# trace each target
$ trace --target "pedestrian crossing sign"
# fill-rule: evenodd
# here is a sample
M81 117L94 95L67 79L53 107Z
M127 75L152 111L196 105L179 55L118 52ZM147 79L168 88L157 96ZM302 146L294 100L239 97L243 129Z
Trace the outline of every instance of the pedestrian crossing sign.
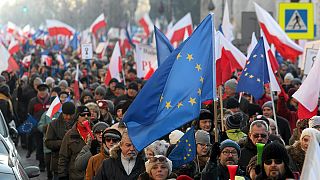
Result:
M314 39L314 8L312 3L280 3L279 6L279 24L281 27L287 34L290 38L295 39Z

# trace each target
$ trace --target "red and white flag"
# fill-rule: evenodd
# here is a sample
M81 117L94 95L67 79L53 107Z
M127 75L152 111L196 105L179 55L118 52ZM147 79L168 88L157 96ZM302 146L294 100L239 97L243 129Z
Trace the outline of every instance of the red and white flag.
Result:
M280 67L276 58L275 59L275 55L269 45L267 41L266 40L265 33L264 35L263 31L261 31L261 36L263 37L264 41L265 53L269 56L266 58L268 58L271 64L272 71L275 73L278 71L279 67Z
M20 49L19 42L14 39L12 39L10 43L8 48L9 52L11 55L17 53L19 50Z
M7 32L12 34L16 32L17 31L17 27L14 23L9 21L7 24Z
M52 58L49 56L45 54L41 55L41 64L46 64L46 66L51 66L52 64Z
M273 44L274 44L277 50L280 54L280 55L286 59L291 59L289 60L295 61L297 57L303 53L303 48L298 45L288 37L284 31L283 31L279 25L268 12L255 3L254 2L257 16L260 26L264 33L267 39L268 43Z
M217 86L222 85L228 80L231 78L232 74L235 70L239 69L239 70L244 68L246 63L246 58L243 53L239 50L229 41L220 33L222 32L217 31L216 34L215 38L216 48L216 84Z
M154 28L154 26L150 18L148 13L146 13L139 21L139 26L140 24L143 28L145 32L147 37L149 37L152 32L153 32Z
M104 56L107 48L108 42L100 42L97 47L95 51L97 55L97 57L101 60Z
M50 36L55 36L59 35L70 36L74 34L75 32L75 30L70 26L60 21L56 20L46 20L47 28Z
M248 60L253 50L257 43L257 38L256 40L255 32L253 32L252 35L251 42L247 49L247 58Z
M192 20L191 15L192 14L188 13L181 19L171 28L169 30L167 34L167 36L171 43L174 44L175 42L178 43L181 41L183 41L185 31L187 29L189 37L192 33Z
M77 100L77 102L80 98L79 82L79 64L77 64L76 67L76 73L74 85L74 92L75 100Z
M95 20L90 27L90 31L94 34L97 35L97 33L100 29L105 28L106 28L107 24L105 20L105 18L104 13L103 13L99 15Z
M119 44L119 42L117 42L113 50L112 56L111 56L109 65L105 78L105 84L108 85L109 85L109 83L112 78L116 78L119 82L121 81L120 76L121 71L122 73L122 65L121 54Z
M30 66L31 62L31 55L28 55L24 57L21 63L22 63L24 67L28 68Z
M62 105L58 96L53 100L53 101L50 106L46 114L46 115L52 119L53 116L61 109Z
M119 40L120 40L119 44L120 42L119 46L120 44L121 53L124 57L125 56L127 51L131 49L131 46L129 42L128 36L126 35L126 31L125 29L121 29L120 32L120 36ZM131 26L129 25L128 25L129 27Z
M223 34L228 41L232 42L234 39L233 30L233 26L230 22L228 6L227 0L225 2L225 6L224 11L222 23L221 27Z
M299 119L303 119L310 118L315 115L317 114L318 101L320 90L320 80L319 76L320 68L320 52L319 50L314 63L308 75L300 87L292 96L293 97L300 103L298 109L298 115Z
M136 45L135 52L135 59L137 67L137 76L138 78L142 78L146 80L150 78L156 70L158 68L157 57L156 49L154 47L146 45L138 44L140 45Z
M0 72L5 71L7 70L9 66L9 62L10 54L8 50L3 46L4 45L0 43Z

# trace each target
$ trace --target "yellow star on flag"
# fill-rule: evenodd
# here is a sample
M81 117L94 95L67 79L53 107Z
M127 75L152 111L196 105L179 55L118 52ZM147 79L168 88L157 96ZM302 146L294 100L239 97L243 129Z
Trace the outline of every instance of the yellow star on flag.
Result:
M200 64L197 64L195 68L199 71L201 71L201 69L202 69Z
M196 98L191 98L191 96L188 102L193 106L195 103L196 105Z
M175 58L178 60L182 57L181 54L182 53L178 53L177 57Z
M200 96L201 95L201 91L202 92L200 88L199 87L197 92Z
M192 54L187 54L187 59L190 63L191 60L193 60L193 58Z
M183 104L183 103L180 101L177 105L178 109L179 108L184 105Z
M171 101L168 102L167 101L165 107L168 109L172 107L171 105Z
M200 82L203 83L204 81L204 79L201 75L200 80Z
M249 77L250 79L254 77L255 76L251 75Z

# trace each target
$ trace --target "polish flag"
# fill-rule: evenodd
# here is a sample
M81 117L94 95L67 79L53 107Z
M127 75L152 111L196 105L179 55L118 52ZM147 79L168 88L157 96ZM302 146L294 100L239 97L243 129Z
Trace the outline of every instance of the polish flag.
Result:
M142 26L145 32L147 37L151 36L150 35L153 31L154 26L150 18L148 13L146 13L139 21L139 25Z
M46 115L52 119L53 116L61 109L62 105L58 96L53 100L53 101L50 106L46 114Z
M10 54L8 50L3 46L4 45L0 43L0 72L5 71L7 70L9 66L9 62Z
M314 63L314 64L309 72L308 76L306 78L303 82L299 89L292 95L299 103L298 112L298 118L301 119L305 119L310 118L315 115L317 114L318 104L318 99L320 91L320 80L319 76L320 68L320 52L319 50Z
M13 23L9 21L7 24L7 32L12 34L16 32L17 28L17 26Z
M233 31L231 30L233 30L233 26L230 22L228 6L227 0L225 3L224 13L221 27L223 34L228 41L232 42L234 39Z
M131 49L131 45L130 44L127 33L125 29L121 29L120 32L120 43L119 41L120 45L121 53L124 57L126 53L126 52Z
M253 32L252 35L251 42L247 49L247 58L248 60L253 50L257 43L257 38L256 40L255 32Z
M238 69L240 70L244 68L246 63L246 58L241 51L239 51L236 47L232 45L232 43L225 38L221 33L221 32L217 31L216 34L215 38L216 48L216 82L217 86L222 85L228 80L229 80L232 75L232 73L236 71Z
M56 20L46 20L47 28L50 36L55 36L59 35L72 36L75 32L75 30L70 26L60 21Z
M97 47L95 51L99 59L102 59L104 56L107 48L108 42L100 42Z
M284 31L283 31L279 25L268 12L255 3L254 2L257 16L260 26L263 31L264 32L267 39L268 43L273 44L274 44L277 50L280 54L280 55L286 59L289 59L294 62L298 56L302 54L303 52L303 48L298 45L288 37Z
M278 61L277 61L273 52L268 43L267 41L266 43L266 38L262 30L261 33L262 38L263 36L264 41L264 45L266 54L268 54L268 57L270 61L272 70L275 74L278 71L279 67Z
M79 64L77 64L76 67L76 73L74 85L74 95L76 101L77 99L77 102L80 98L79 82Z
M21 63L22 63L24 67L28 68L30 66L31 62L31 55L27 55L29 56L25 56L22 61Z
M187 40L189 37L189 35L187 29L185 29L185 31L183 41Z
M107 26L107 22L106 24L104 13L103 13L99 15L95 20L90 27L90 32L91 32L96 35L99 30L106 27Z
M112 56L111 56L109 65L105 78L105 84L108 85L109 85L109 81L113 78L116 78L119 82L121 81L120 76L121 71L122 73L122 65L121 54L119 44L119 42L117 42L113 50Z
M10 72L14 72L19 70L20 68L15 59L11 56L9 59L8 63L8 67L6 71Z
M174 44L174 42L178 43L181 41L183 41L185 30L189 31L188 32L189 37L190 36L192 32L192 20L191 15L192 14L188 13L181 19L171 28L167 34L168 39L170 40L171 44Z
M10 43L8 48L9 52L11 55L17 53L19 50L20 49L19 42L14 39L12 39Z
M61 65L65 65L65 59L63 55L61 54L57 54L56 58L60 66Z
M44 64L45 62L46 66L51 66L52 64L52 58L49 56L45 54L42 54L41 57L41 64Z

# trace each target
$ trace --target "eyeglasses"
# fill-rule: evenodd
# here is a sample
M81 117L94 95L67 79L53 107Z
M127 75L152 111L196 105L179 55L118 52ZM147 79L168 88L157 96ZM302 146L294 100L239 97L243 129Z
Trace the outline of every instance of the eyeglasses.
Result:
M237 151L229 151L225 150L227 151L222 151L222 154L226 156L228 156L230 154L234 156L238 154Z
M96 131L95 134L99 134L103 133L103 131Z
M79 116L83 117L87 116L90 117L91 115L91 113L80 113Z
M269 165L273 164L272 163L272 161L276 164L278 165L283 163L283 160L281 159L267 159L269 160L265 160L264 163L264 164Z
M267 134L253 134L254 139L255 138L260 138L258 137L265 138L267 137Z
M151 157L150 160L151 163L159 161L160 162L166 162L166 160L167 162L166 157L161 156L159 157Z
M200 148L208 147L206 148L211 148L212 145L208 144L197 143L202 147Z
M107 142L111 142L111 141L116 143L119 142L119 139L113 138L106 138L105 141Z

